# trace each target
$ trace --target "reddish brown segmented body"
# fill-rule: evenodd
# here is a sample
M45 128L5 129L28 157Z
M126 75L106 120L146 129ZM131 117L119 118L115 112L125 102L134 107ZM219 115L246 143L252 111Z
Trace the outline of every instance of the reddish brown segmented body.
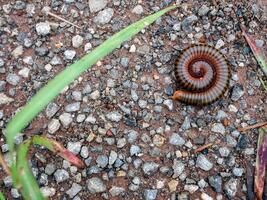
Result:
M204 45L194 45L184 50L183 52L177 60L176 65L175 74L177 79L179 83L182 87L182 89L175 92L173 96L174 99L182 101L186 103L198 105L203 105L211 103L215 101L224 94L229 84L230 74L230 70L228 66L227 62L222 54L216 49L210 46Z

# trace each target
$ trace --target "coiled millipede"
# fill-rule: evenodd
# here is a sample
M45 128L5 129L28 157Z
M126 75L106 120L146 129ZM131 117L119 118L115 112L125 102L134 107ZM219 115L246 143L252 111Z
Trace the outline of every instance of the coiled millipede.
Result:
M178 100L189 104L200 105L205 105L211 103L215 101L223 95L227 89L229 84L230 74L230 70L226 60L222 54L218 50L213 47L206 45L200 44L189 47L183 51L184 52L180 55L175 64L175 75L182 89L174 92L173 97L174 100Z

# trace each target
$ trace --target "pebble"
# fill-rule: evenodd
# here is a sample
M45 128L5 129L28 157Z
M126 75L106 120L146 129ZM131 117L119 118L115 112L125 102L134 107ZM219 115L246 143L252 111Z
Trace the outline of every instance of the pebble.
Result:
M226 147L220 147L219 150L220 155L223 157L228 157L230 153L230 150Z
M173 167L172 165L173 172L173 176L171 177L176 178L182 174L185 168L185 165L180 161L175 159L174 162Z
M18 85L18 84L20 81L20 77L18 75L11 73L9 73L6 78L6 81L10 84L14 86Z
M196 185L185 185L184 188L184 190L188 191L191 195L192 194L197 191L199 187Z
M35 27L38 35L45 36L49 34L50 34L51 30L50 24L47 22L39 22L41 23L37 23Z
M76 155L79 154L79 153L81 149L82 143L80 142L68 142L67 147L67 149Z
M70 198L74 198L82 189L82 186L76 183L73 183L70 189L66 191L66 194L68 194Z
M199 18L195 15L191 15L187 17L182 21L181 26L182 26L182 30L186 32L190 32L192 30L192 26L198 19Z
M132 9L132 13L140 15L144 12L142 5L138 5L136 6Z
M199 154L197 158L196 163L197 167L198 167L205 171L208 171L212 169L213 165L205 156L206 155L200 154Z
M40 189L42 193L44 196L45 197L51 197L55 195L56 191L56 189L51 187L45 186L46 187L41 187Z
M54 164L52 163L48 163L45 168L45 172L47 175L51 175L55 172L56 168Z
M244 94L245 93L242 85L238 84L235 84L237 85L234 85L232 89L231 88L230 98L234 101L238 101Z
M141 148L140 147L136 145L132 145L130 148L130 155L132 156L136 155L134 156L138 156L139 153L141 153Z
M60 115L59 118L60 121L64 127L68 127L71 123L73 121L72 116L70 113L64 113Z
M65 59L70 60L71 60L75 57L76 53L76 51L72 50L66 50L64 53Z
M113 16L114 12L115 11L111 8L107 8L99 12L97 16L94 18L94 22L98 24L104 24L109 23Z
M109 189L109 193L110 193L112 197L118 196L124 193L125 191L126 190L122 187L112 186L110 190Z
M244 173L244 169L242 168L234 167L233 170L233 174L237 177L242 177L243 173Z
M75 48L79 48L83 43L83 37L79 35L75 35L72 39L72 46Z
M54 174L55 179L57 183L60 183L66 181L68 178L69 180L69 174L66 170L62 169L57 169L55 173Z
M178 134L177 133L173 133L170 138L169 141L170 144L178 146L181 146L185 144L185 140Z
M66 105L65 110L67 112L75 112L80 110L80 102L77 102L73 103Z
M224 190L226 194L230 199L234 198L237 192L238 186L238 181L239 180L232 178L230 180L225 183Z
M93 178L88 179L87 183L87 187L90 193L94 194L97 193L101 193L106 191L106 187L103 182L102 180L97 177L93 177Z
M11 191L11 196L16 199L20 197L21 196L19 192L16 188L12 188Z
M92 13L97 12L103 9L107 6L108 1L106 0L89 0L89 6L90 10Z
M140 99L138 102L139 107L143 109L147 107L147 101L143 100Z
M213 198L207 194L205 193L201 193L201 199L204 200L213 200Z
M94 100L95 100L99 99L100 95L100 92L97 90L93 91L90 95L90 98Z
M3 67L5 63L3 59L0 58L0 67Z
M158 190L154 189L146 189L145 188L144 193L143 197L144 195L144 200L155 200L157 196Z
M198 15L201 16L205 16L209 11L210 10L208 6L204 4L204 5L201 6L198 10Z
M112 112L111 112L107 114L106 113L106 118L111 121L115 122L119 122L122 118L122 116L118 111L114 111Z
M19 75L25 78L28 78L29 77L30 69L26 67L22 68L18 73Z
M145 162L142 167L142 169L144 173L146 176L150 176L156 173L159 167L159 164L158 164L154 162Z
M60 123L58 119L53 119L49 122L48 127L48 131L50 134L54 134L60 127Z
M224 41L221 39L219 39L216 44L215 48L218 49L219 49L225 45Z
M188 130L191 126L189 117L186 116L183 123L181 127L183 130Z
M177 186L179 182L176 180L170 180L172 181L168 182L169 191L171 192L175 192L177 188Z
M171 111L173 110L173 101L169 99L165 100L164 100L163 104L167 106L168 110Z
M214 123L212 126L212 127L211 131L217 133L224 134L225 132L225 128L222 123Z
M8 104L14 101L14 99L7 96L3 93L0 93L0 105L4 104Z
M50 103L49 103L45 110L46 116L49 118L53 117L58 111L60 108L56 103L52 102Z
M100 155L98 156L97 157L96 162L99 167L104 168L108 165L109 161L108 157L105 155Z
M211 186L215 191L215 192L220 193L222 192L222 177L218 175L212 175L214 176L210 176L208 179L209 183Z
M112 150L111 149L109 156L109 160L108 158L109 162L108 163L110 166L114 164L118 156L117 152L116 152Z

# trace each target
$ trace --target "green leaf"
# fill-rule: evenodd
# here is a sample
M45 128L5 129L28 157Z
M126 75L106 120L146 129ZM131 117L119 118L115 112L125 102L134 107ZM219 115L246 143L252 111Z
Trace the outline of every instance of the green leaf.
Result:
M89 68L98 61L110 53L124 42L128 40L147 26L152 23L161 16L172 9L176 8L176 6L170 6L158 12L136 22L117 33L103 43L90 53L86 55L60 73L54 78L48 82L48 84L41 89L28 103L24 108L15 115L7 126L6 132L7 140L11 153L14 148L14 138L22 129L26 127L37 114L42 111L46 105L56 97L63 89L63 88L69 84L75 79L83 72Z
M5 198L2 192L0 192L0 200L5 200Z

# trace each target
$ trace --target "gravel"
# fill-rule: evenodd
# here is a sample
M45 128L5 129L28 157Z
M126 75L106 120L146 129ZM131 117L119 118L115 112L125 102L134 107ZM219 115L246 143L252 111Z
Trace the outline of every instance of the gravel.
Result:
M178 146L181 146L185 144L185 140L180 136L178 135L180 134L173 133L170 138L169 141L170 144Z
M94 22L101 25L102 24L104 24L109 23L113 16L114 12L115 11L111 8L107 8L102 11L100 11L94 19Z
M158 167L159 169L159 164L158 164L154 162L145 162L142 167L142 169L144 173L144 175L149 176L153 175L156 171L157 173Z
M57 169L54 174L54 177L57 183L60 183L65 181L69 179L69 174L66 170L62 169Z
M101 10L107 6L108 1L106 0L89 0L89 7L91 12L97 12Z
M211 170L213 167L213 163L208 160L205 156L206 155L200 154L199 154L197 158L196 163L197 167L201 168L202 170L207 171Z
M46 35L50 34L51 30L50 24L47 22L39 22L41 23L37 23L35 27L36 29L37 34L42 36L46 36Z
M79 154L79 153L81 149L82 143L80 142L68 142L67 149L76 155Z
M70 199L71 198L75 197L82 189L82 186L76 183L73 183L70 189L65 192L69 195Z
M94 177L89 179L88 179L87 183L87 187L90 193L94 194L97 193L101 193L106 191L106 187L101 179L97 178L98 177Z
M156 199L158 191L159 190L153 189L146 189L145 188L144 193L143 197L144 195L144 200L152 200Z
M226 182L224 186L224 190L225 192L228 197L228 198L232 198L235 197L235 196L237 192L238 183L237 179L235 179L231 178L230 180Z

